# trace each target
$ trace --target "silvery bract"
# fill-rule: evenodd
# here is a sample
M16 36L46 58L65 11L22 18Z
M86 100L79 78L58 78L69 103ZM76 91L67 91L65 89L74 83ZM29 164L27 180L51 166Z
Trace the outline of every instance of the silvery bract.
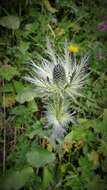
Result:
M47 48L46 53L47 59L42 57L40 65L36 64L32 61L31 62L31 72L29 76L25 77L26 80L34 84L35 86L35 91L39 97L43 98L44 102L46 105L46 115L47 121L49 126L53 126L53 131L56 137L57 136L61 136L64 134L65 130L65 126L71 122L72 122L72 115L70 109L70 103L67 103L67 101L76 102L76 100L78 96L82 96L82 92L81 90L84 85L87 75L85 70L86 66L86 63L88 59L88 55L81 58L80 62L77 63L75 55L71 60L71 56L67 49L67 42L64 47L64 52L61 54L56 53L49 41L47 43Z
M60 98L62 97L57 97L57 96L55 97L49 101L47 105L46 106L46 118L48 122L49 127L50 126L53 126L53 136L58 138L59 136L59 138L63 136L66 131L66 127L70 122L74 122L73 117L74 112L72 113L70 109L71 105L70 107L70 102L65 99Z

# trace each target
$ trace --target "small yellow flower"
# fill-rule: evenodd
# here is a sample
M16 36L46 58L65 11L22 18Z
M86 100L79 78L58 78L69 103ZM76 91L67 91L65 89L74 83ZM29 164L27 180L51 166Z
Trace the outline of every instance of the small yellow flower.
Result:
M78 52L79 51L79 47L75 44L71 44L68 46L68 50L69 52L74 54Z

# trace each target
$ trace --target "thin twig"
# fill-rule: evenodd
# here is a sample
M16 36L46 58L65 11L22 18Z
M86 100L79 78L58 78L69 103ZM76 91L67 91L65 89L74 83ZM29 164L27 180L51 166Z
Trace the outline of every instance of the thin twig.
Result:
M5 120L6 116L5 103L5 92L3 92L3 125L4 129L3 134L3 174L5 174L6 166L6 121ZM4 80L3 82L3 88L4 86Z

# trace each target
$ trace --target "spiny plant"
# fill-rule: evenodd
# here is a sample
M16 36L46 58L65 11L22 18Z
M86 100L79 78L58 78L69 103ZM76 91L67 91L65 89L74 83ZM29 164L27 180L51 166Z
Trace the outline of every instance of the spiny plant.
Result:
M76 54L73 54L73 59L71 59L71 55L69 51L67 51L71 49L73 52L73 48L67 48L67 43L65 43L64 52L63 54L58 54L53 48L51 43L47 39L47 48L46 52L48 58L42 58L42 61L40 65L35 64L32 60L30 64L32 66L30 74L24 78L35 85L35 93L36 93L43 99L46 109L46 116L48 124L46 125L51 126L53 126L53 135L55 138L61 136L61 137L64 135L65 131L64 127L71 122L73 122L73 113L71 113L71 101L75 103L78 96L82 96L82 92L81 90L84 85L86 79L88 74L86 72L86 63L88 59L88 56L86 56L82 57L79 63L77 63L76 56ZM75 46L74 48L74 52L71 53L75 53Z

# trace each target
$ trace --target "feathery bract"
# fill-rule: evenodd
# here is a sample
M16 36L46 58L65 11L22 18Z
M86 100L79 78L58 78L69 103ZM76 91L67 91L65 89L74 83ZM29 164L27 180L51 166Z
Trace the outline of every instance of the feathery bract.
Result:
M48 58L42 58L41 63L42 64L37 65L32 61L30 62L31 66L31 73L27 76L24 78L28 81L35 85L35 93L40 97L44 99L45 101L48 100L48 103L46 107L46 117L49 125L53 126L55 132L62 134L60 135L64 134L65 129L64 128L68 123L72 121L72 115L69 110L70 110L70 104L65 104L68 99L76 102L76 100L78 96L82 96L82 90L81 90L85 83L85 79L86 79L88 74L86 74L86 65L88 58L88 56L83 56L79 62L77 62L75 54L72 60L67 48L67 44L65 44L63 54L58 54L52 47L49 41L48 40L46 53ZM59 99L63 103L59 104Z

